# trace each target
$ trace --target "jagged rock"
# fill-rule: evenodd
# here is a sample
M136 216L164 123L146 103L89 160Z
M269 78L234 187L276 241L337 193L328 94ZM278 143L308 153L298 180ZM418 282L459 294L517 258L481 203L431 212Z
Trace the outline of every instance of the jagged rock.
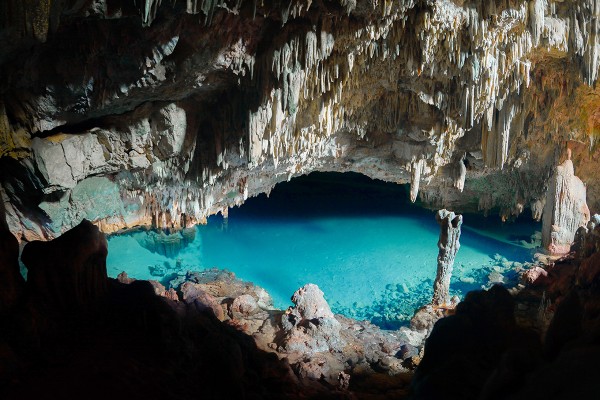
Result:
M156 295L162 297L164 297L174 301L179 301L179 299L176 291L172 288L167 289L166 287L159 282L154 280L149 280L151 281L148 281L152 286Z
M34 241L25 245L21 258L28 270L27 285L29 289L45 307L52 312L83 311L96 307L106 297L108 281L106 269L107 242L104 234L100 232L98 228L85 219L76 227L68 231L58 238L48 242Z
M248 294L244 294L235 298L232 303L229 309L229 314L231 318L235 318L238 314L244 317L247 317L253 314L259 310L259 307L254 297Z
M449 286L455 257L460 247L459 239L460 239L462 220L462 215L457 215L444 209L437 212L436 219L441 229L438 245L439 251L437 261L437 271L434 283L434 291L432 303L436 305L450 304Z
M181 286L180 290L182 294L182 298L185 303L193 306L200 311L209 310L218 320L225 320L225 313L223 309L216 299L210 294L203 290L198 284L194 284L190 282L186 282Z
M549 275L544 268L538 266L534 266L524 272L521 276L521 280L525 283L529 285L535 284L536 282L539 284L542 282L539 282Z
M324 298L323 292L314 284L307 284L294 293L291 299L295 306L293 309L293 313L301 319L330 318L335 318L328 304Z
M290 308L282 315L281 322L285 334L281 346L286 351L309 355L316 353L328 351L341 351L345 343L340 336L341 325L335 318L323 296L323 292L315 284L307 284L296 291L292 297L292 302L296 305Z
M419 354L418 348L410 344L403 344L400 349L397 353L396 356L401 359L404 360L414 357L418 356Z
M552 178L548 190L543 214L542 241L543 246L548 249L551 254L564 254L569 252L577 229L587 224L590 219L590 213L586 201L586 188L584 184L574 173L573 161L569 158L556 168L555 173Z

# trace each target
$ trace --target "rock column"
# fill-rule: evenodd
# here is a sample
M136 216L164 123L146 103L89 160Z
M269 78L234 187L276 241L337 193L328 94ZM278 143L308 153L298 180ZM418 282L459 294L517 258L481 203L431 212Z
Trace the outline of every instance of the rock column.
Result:
M543 215L542 238L542 244L552 254L563 254L568 253L578 228L586 225L590 218L590 213L586 201L586 188L584 184L574 173L574 166L569 156L562 164L558 165L549 185Z
M432 305L438 305L449 304L450 300L449 290L451 275L455 257L460 247L459 239L460 239L462 220L462 215L458 215L453 212L442 209L437 212L436 219L441 229L438 244L439 251L437 261L437 272L434 284L434 291Z

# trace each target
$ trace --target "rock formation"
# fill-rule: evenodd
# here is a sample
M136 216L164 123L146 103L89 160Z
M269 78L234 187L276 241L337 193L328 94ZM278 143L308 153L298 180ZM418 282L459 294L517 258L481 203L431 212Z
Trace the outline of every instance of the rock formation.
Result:
M296 1L286 2L162 1L28 2L9 0L0 5L0 72L0 194L5 199L8 224L18 240L50 240L87 218L106 232L142 225L171 230L190 226L270 189L278 182L316 170L360 172L374 178L411 185L411 198L433 208L501 213L502 218L512 218L530 207L538 218L539 204L559 155L554 149L568 140L577 145L572 157L580 178L588 184L589 205L595 210L600 204L600 178L596 172L598 117L598 26L596 1L554 2L535 0L465 2L456 0L424 1Z
M183 248L184 248L194 240L196 231L195 227L185 228L180 231L172 233L165 233L164 231L156 232L151 230L142 232L135 232L133 235L142 247L146 248L152 252L160 254L170 258L175 258Z
M462 215L457 215L444 209L438 211L436 215L436 220L440 226L440 236L438 242L438 247L439 251L437 259L437 268L436 277L434 283L434 292L432 302L433 305L441 305L450 304L450 296L449 292L451 275L455 257L460 247L460 239L462 220Z
M586 187L579 177L575 176L573 163L570 158L558 165L549 185L543 214L542 243L545 248L549 250L551 254L564 254L569 252L577 230L581 227L586 225L590 219L590 213L586 201Z
M340 334L341 325L334 317L328 304L324 298L323 292L315 284L307 284L295 292L292 297L292 302L296 305L287 310L282 316L281 322L285 333L282 345L286 352L299 352L310 356L317 352L340 351L345 346Z

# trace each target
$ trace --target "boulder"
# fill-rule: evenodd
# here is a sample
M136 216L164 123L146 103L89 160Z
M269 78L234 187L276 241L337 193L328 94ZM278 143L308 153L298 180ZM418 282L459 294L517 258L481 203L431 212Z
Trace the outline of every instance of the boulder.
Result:
M254 297L249 294L245 294L235 298L229 308L229 315L232 319L238 316L247 317L257 312L259 309L257 302Z
M296 291L293 295L291 299L295 305L294 310L302 319L327 318L333 318L334 316L328 304L324 298L324 293L314 284L307 284Z

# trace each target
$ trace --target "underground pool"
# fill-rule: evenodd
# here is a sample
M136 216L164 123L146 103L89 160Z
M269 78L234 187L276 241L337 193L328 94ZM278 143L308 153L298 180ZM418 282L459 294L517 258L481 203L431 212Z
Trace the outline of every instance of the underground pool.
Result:
M437 245L439 230L434 211L424 209L408 201L407 187L373 180L359 174L315 173L277 185L271 194L249 199L244 205L230 210L227 220L220 216L210 217L206 225L198 226L193 241L175 256L169 257L152 252L140 244L141 231L109 237L108 274L114 278L124 270L132 278L160 280L168 286L168 279L175 273L183 274L189 270L197 271L214 267L231 271L239 278L265 288L272 296L276 307L284 309L291 304L290 298L294 291L306 283L315 283L322 289L333 311L356 319L367 319L384 328L396 328L408 321L416 309L430 300L436 271ZM464 218L460 248L455 261L450 293L461 297L469 291L499 283L515 286L521 265L531 260L541 226L525 216L512 223L501 223L498 216L486 217L466 214Z

